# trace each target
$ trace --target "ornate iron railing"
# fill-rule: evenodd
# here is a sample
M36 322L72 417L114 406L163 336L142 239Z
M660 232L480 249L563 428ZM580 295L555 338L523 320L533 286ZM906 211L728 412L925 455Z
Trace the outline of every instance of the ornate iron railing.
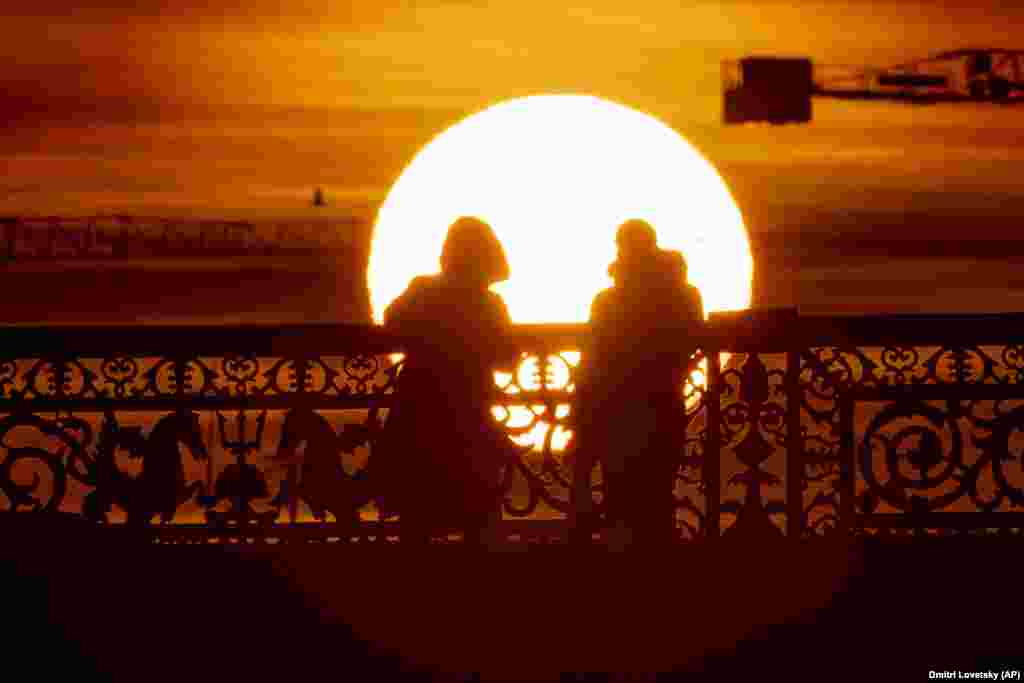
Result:
M282 327L2 328L0 365L0 508L13 512L61 512L111 527L135 528L126 521L143 519L148 536L161 541L384 539L395 535L368 505L356 523L344 518L387 412L406 341L377 327L312 325ZM699 370L686 383L686 445L677 454L677 521L681 541L746 535L804 538L840 534L1019 533L1024 517L1014 510L1024 497L1024 315L801 318L748 313L717 319L699 339ZM510 536L552 538L564 534L573 462L569 436L576 363L587 326L518 326L511 332L523 355L515 374L496 377L494 415L524 450L505 470L502 506ZM285 462L274 459L285 437L305 446L298 459ZM600 471L595 471L594 492L600 500Z

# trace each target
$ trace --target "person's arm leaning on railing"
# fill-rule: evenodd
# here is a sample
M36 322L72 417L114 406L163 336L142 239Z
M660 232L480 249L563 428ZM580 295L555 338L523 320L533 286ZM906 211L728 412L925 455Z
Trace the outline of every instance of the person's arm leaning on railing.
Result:
M500 296L490 293L491 309L496 317L493 323L496 334L493 340L495 355L494 370L499 372L514 373L522 358L523 349L519 348L511 334L512 328L512 321L506 305Z

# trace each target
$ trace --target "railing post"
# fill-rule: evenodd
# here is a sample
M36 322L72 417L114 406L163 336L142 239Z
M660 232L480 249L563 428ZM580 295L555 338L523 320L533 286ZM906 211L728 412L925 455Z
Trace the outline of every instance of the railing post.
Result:
M854 505L856 468L853 416L854 404L852 397L848 392L840 390L838 398L839 404L840 452L840 489L839 512L839 525L841 533L849 538L853 533L855 525L855 509Z
M789 350L787 355L785 381L786 399L786 528L787 539L798 540L802 536L804 527L803 518L803 478L804 470L803 447L803 436L801 430L801 395L799 383L801 353L797 350Z
M301 475L301 469L298 464L293 463L288 466L286 473L286 480L289 486L287 499L289 522L294 525L298 522L299 510L299 499L298 495L299 479ZM295 390L298 398L297 405L304 405L306 397L310 362L306 355L302 355L295 358L294 363Z
M705 527L705 537L708 541L720 537L720 505L721 473L720 464L721 422L720 399L720 351L717 343L713 343L704 351L708 369L706 383L707 421L705 436L703 467L703 479L705 487L706 512Z

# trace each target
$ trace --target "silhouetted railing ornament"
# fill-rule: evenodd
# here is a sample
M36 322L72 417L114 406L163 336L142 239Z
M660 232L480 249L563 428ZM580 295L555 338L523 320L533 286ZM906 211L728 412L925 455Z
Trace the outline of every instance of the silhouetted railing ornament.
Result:
M0 507L13 512L65 512L101 526L141 529L160 541L359 539L390 539L393 520L376 516L371 478L365 476L403 364L395 355L407 351L405 340L376 327L311 325L280 327L184 328L2 328L0 335ZM684 386L686 443L676 457L677 526L681 540L711 540L719 537L806 538L832 534L977 533L991 528L1017 533L1024 521L1015 508L1024 502L1024 316L903 316L850 318L760 317L754 313L714 318L693 361L701 368ZM584 325L518 326L511 333L524 354L517 372L496 378L495 417L522 448L519 458L504 465L502 503L509 534L520 537L564 535L575 456L571 440L573 389ZM593 493L599 510L602 490L600 468L594 468ZM680 344L669 338L644 343Z

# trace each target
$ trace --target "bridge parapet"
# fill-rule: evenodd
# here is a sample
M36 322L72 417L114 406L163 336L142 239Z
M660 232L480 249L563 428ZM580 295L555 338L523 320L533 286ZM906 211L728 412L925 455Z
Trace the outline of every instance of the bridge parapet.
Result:
M0 355L0 508L16 513L59 512L113 528L145 515L149 537L167 541L385 539L393 536L392 521L377 519L371 504L356 525L337 523L328 500L307 500L299 494L303 463L275 460L289 416L304 410L320 417L304 426L302 459L327 458L342 463L344 473L324 495L343 497L371 458L410 341L373 326L309 325L277 327L4 327ZM696 371L686 383L685 444L677 454L677 524L680 541L711 541L748 535L800 538L871 534L1019 533L1024 524L1015 510L1024 500L1024 321L1022 315L806 317L749 313L716 317L700 337ZM505 466L503 508L510 536L562 538L574 458L571 437L575 374L586 325L516 326L511 334L523 353L515 374L496 376L494 417L523 448L518 460ZM683 339L671 336L647 341L681 348ZM595 469L594 496L600 506L601 477Z

